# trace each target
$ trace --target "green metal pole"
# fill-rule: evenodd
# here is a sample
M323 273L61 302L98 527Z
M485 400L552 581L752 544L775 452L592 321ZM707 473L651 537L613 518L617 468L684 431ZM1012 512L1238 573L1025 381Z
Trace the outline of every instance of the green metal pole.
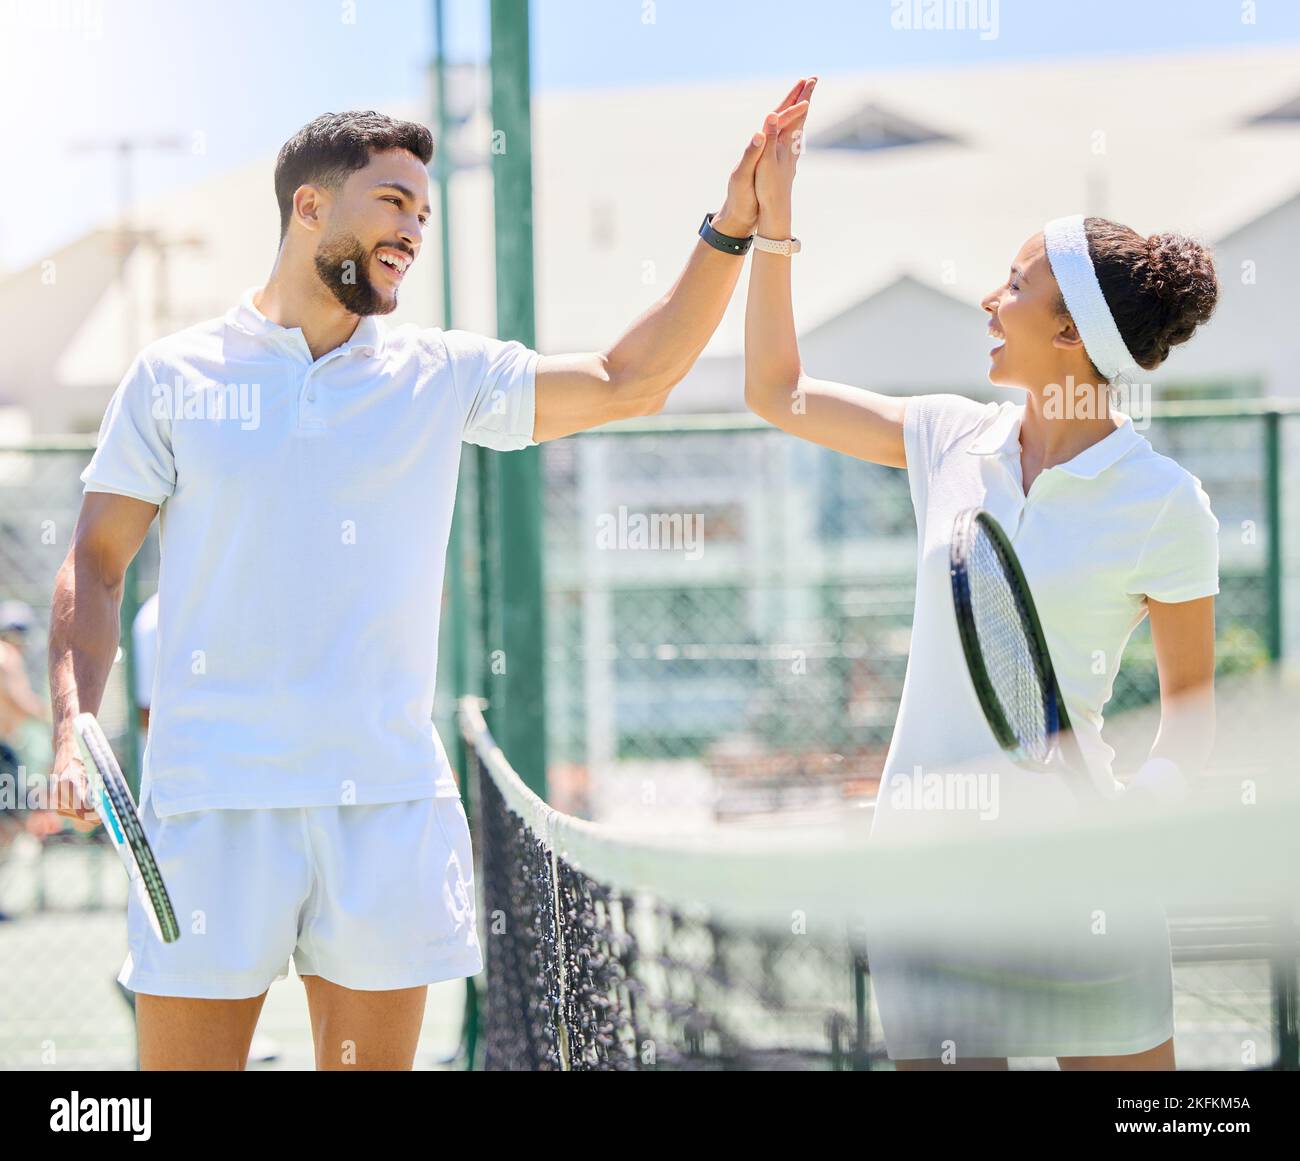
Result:
M508 759L530 787L544 796L546 783L542 542L542 475L539 449L489 455L497 482L495 504L501 637L488 648L501 650L486 693L491 704L491 726ZM525 0L491 0L491 81L497 321L499 337L535 346L531 135L529 6Z
M442 0L433 0L436 135L434 175L438 191L441 253L442 329L451 330L454 324L453 281L449 195L453 163L448 146L450 121L446 101L445 13ZM468 651L469 610L465 580L464 549L465 502L458 498L450 528L447 558L451 626L450 662L453 702L469 692ZM466 995L462 1023L460 1056L465 1067L473 1070L476 1061L479 1029L477 984L472 976L465 980ZM453 707L451 740L453 761L460 776L461 793L468 813L473 810L466 745ZM475 461L462 455L462 468L466 460Z
M1266 497L1268 528L1268 551L1267 574L1269 619L1267 628L1268 646L1271 658L1279 662L1283 655L1283 604L1282 481L1281 464L1282 460L1281 415L1276 409L1265 413Z
M445 20L442 0L434 0L435 48L435 87L437 136L435 145L434 174L438 190L440 213L440 224L442 303L443 329L451 329L453 325L453 291L449 196L449 186L454 164L448 146L450 120L447 113L446 98Z
M1274 1014L1277 1027L1278 1047L1275 1065L1279 1071L1300 1071L1300 948L1296 939L1296 926L1289 915L1283 914L1278 919L1280 934L1271 967L1271 981L1274 997Z
M433 0L436 137L434 163L434 176L438 191L440 220L442 324L444 331L454 326L453 303L453 278L449 198L449 187L453 164L448 148L449 124L446 102L445 14L442 0ZM449 535L447 562L451 622L450 667L454 699L469 693L468 652L468 607L466 596L463 553L464 503L458 498ZM468 785L464 743L453 714L453 736L451 740L455 764L462 777L462 795L467 795Z
M477 485L477 505L479 601L479 654L475 692L485 698L491 697L499 703L505 694L494 686L493 666L495 662L492 654L500 648L501 633L499 612L501 599L499 550L500 537L497 515L498 473L496 469L497 457L488 449L476 446L472 449ZM493 716L489 707L484 712L491 726Z
M1284 652L1283 629L1282 454L1282 417L1278 409L1265 413L1266 498L1269 527L1267 576L1269 613L1268 642L1270 655L1274 662L1281 661ZM1292 916L1285 914L1280 917L1281 934L1271 968L1278 1041L1277 1068L1292 1072L1300 1069L1300 966L1297 962L1296 928Z

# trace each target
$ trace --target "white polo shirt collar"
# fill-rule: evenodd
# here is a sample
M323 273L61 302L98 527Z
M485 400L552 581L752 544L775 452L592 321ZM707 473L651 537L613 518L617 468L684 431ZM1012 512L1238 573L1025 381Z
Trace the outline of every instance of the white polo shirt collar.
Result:
M253 337L263 337L299 348L302 352L310 353L300 328L287 328L267 318L255 305L254 297L261 287L251 287L245 290L238 305L230 310L226 318L229 325ZM365 316L360 319L351 338L330 354L352 351L378 357L382 352L384 343L384 327L377 316Z
M1121 422L1115 430L1065 463L1053 466L1055 470L1083 479L1094 479L1144 441L1135 429L1129 415L1115 411ZM1014 406L1004 405L987 424L971 441L966 449L968 453L980 455L1010 455L1018 452L1020 431L1025 411L1024 405Z

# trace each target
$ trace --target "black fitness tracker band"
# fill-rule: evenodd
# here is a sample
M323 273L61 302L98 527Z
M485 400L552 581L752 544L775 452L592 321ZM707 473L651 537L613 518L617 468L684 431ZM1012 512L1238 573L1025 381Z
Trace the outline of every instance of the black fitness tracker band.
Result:
M748 252L753 242L753 236L738 238L724 234L714 229L712 225L713 213L707 213L699 229L699 234L708 244L721 251L730 254L742 255Z

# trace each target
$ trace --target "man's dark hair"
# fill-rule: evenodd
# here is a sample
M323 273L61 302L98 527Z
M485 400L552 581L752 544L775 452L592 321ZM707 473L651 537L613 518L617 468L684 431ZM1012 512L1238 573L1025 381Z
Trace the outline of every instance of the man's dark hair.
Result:
M434 147L432 135L423 125L397 120L372 110L322 114L300 129L279 151L275 172L275 189L280 215L280 237L283 242L291 216L293 195L301 185L312 184L336 190L350 174L367 166L373 153L394 149L406 149L427 166L432 159Z

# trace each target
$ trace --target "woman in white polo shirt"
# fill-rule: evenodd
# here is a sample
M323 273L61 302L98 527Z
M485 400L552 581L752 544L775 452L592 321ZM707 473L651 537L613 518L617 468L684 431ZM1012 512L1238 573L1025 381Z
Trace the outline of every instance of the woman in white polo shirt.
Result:
M873 838L923 832L952 821L907 808L909 784L922 770L951 769L995 751L961 659L947 570L953 517L962 509L977 504L992 512L1012 537L1038 605L1068 710L1100 791L1121 796L1101 734L1102 714L1131 631L1149 614L1161 683L1162 730L1136 785L1172 795L1209 751L1213 735L1214 597L1218 590L1218 525L1199 480L1151 446L1112 404L1117 386L1136 385L1210 317L1218 295L1213 263L1200 244L1174 234L1143 236L1096 216L1059 219L1032 233L1016 254L1005 281L987 296L991 383L1024 391L1023 401L982 404L950 393L898 398L808 377L800 364L790 296L791 193L797 153L771 123L756 177L760 214L746 318L746 398L750 409L789 433L866 461L907 469L919 534L917 593L910 658L898 717L877 801ZM960 995L943 963L878 939L867 949L889 1054L903 1068L1002 1068L1011 1056L1057 1056L1062 1068L1173 1069L1172 975L1163 917L1135 906L1124 952L1077 987L1078 964L1056 978L1062 948L1040 961L998 961L1002 979L1032 980L1034 987L998 987L998 973L967 974ZM1055 779L1004 771L1014 808L1047 819L1072 809L1069 791Z

